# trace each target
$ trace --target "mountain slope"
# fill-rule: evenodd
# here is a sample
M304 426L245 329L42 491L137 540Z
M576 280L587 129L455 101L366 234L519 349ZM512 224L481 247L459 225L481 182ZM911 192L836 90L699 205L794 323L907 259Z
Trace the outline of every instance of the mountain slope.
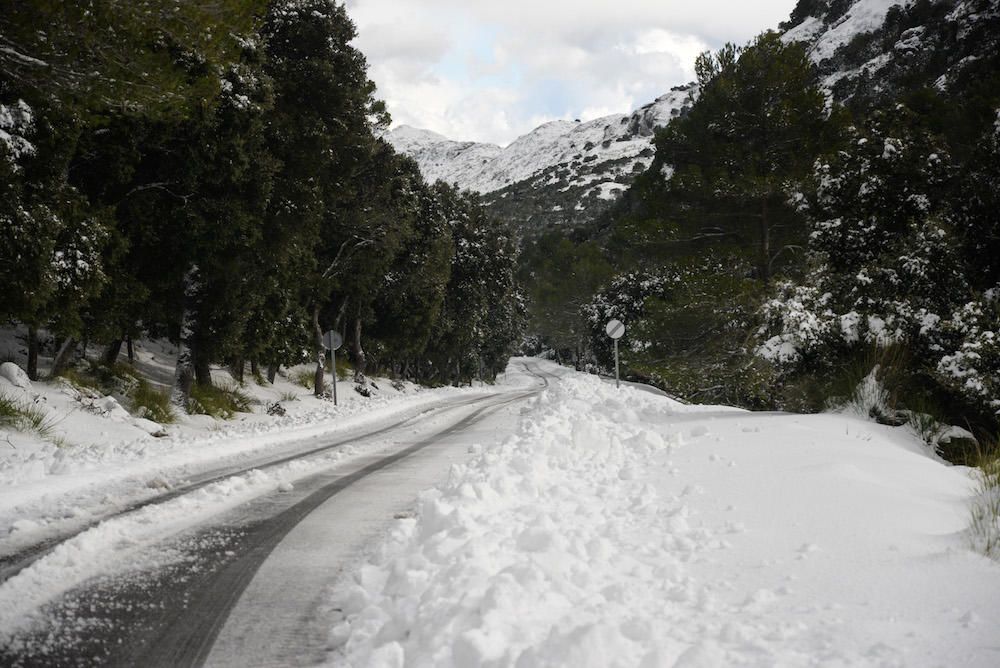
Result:
M997 56L1000 51L1000 0L857 0L850 2L835 0L801 0L787 23L782 25L785 40L804 42L819 71L823 84L833 99L857 110L863 110L903 92L930 86L948 94L961 95L984 82L984 72L995 77Z
M523 229L579 222L592 219L631 184L633 178L650 164L652 157L652 139L656 128L663 127L692 104L698 92L690 85L675 89L628 115L613 115L586 122L555 121L542 125L504 148L489 144L453 141L435 133L404 126L394 129L385 138L399 151L415 159L425 177L432 181L440 179L483 194L488 205Z

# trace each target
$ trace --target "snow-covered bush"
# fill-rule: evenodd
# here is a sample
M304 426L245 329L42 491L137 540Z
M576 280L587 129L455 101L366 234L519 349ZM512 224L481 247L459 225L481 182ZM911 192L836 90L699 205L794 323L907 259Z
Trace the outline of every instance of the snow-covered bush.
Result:
M986 405L995 413L1000 413L1000 305L998 301L1000 290L994 289L986 293L981 299L968 302L953 313L949 319L941 323L942 338L950 345L942 346L942 354L936 363L936 370L944 383L974 402Z
M19 162L22 156L29 156L34 154L36 149L29 139L34 129L34 119L33 112L30 106L22 100L9 104L0 104L0 159L6 160L13 171L19 171Z
M639 270L617 275L581 309L590 328L591 348L598 363L606 368L613 365L612 343L605 331L606 324L614 318L624 322L631 332L626 344L630 351L638 353L648 349L651 343L639 335L641 321L646 314L649 300L666 300L682 280L681 273L673 268L662 268L654 271Z
M781 282L777 287L777 296L767 301L761 309L765 322L759 331L759 335L772 334L757 347L757 354L767 360L780 365L797 364L803 362L804 358L834 343L843 331L845 339L857 336L857 319L846 316L839 318L827 307L832 297L831 293L821 293L818 287L796 285L789 282ZM838 320L843 324L837 328Z
M821 377L851 364L846 360L864 358L864 350L894 347L906 350L908 372L937 383L946 392L987 415L1000 412L1000 310L997 303L1000 288L980 292L983 278L972 267L983 253L981 229L984 206L973 207L988 189L979 182L976 192L955 201L956 170L947 154L902 106L879 116L865 129L854 129L849 148L816 163L814 186L805 209L810 225L810 269L804 284L782 283L761 310L764 324L757 332L756 354L774 364L786 380L806 373Z
M828 368L854 349L902 345L933 369L963 335L950 334L952 313L971 295L960 255L960 241L952 231L949 204L943 186L953 171L945 151L936 145L931 134L918 127L906 108L899 107L889 113L877 116L866 129L853 129L849 148L818 162L814 174L814 188L806 210L810 225L809 249L811 265L807 285L782 284L763 308L764 325L758 332L757 354L792 374L799 370ZM953 363L955 373L967 373L964 358Z

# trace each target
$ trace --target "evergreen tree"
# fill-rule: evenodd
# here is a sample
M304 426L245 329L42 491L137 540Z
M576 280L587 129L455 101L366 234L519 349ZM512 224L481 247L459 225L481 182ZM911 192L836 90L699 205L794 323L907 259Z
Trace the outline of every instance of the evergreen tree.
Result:
M598 244L592 242L576 243L560 234L552 233L543 236L525 253L529 256L525 263L532 273L521 280L530 285L530 302L529 309L532 330L541 336L543 344L553 348L558 359L568 358L580 369L583 365L590 335L590 329L583 308L597 291L611 279L613 271Z
M687 116L671 123L657 139L657 158L649 174L656 175L667 169L672 177L666 182L670 195L690 204L683 217L712 221L716 229L733 230L739 237L751 236L728 221L754 221L758 251L758 275L766 285L770 280L777 253L773 250L772 230L776 220L787 218L787 212L774 213L783 207L799 181L808 175L816 155L829 144L833 125L827 119L824 96L817 86L812 66L800 44L785 44L777 33L765 32L744 49L728 45L715 54L702 54L695 66L702 95ZM719 237L712 228L701 222L702 230Z
M409 377L416 372L440 316L451 271L451 260L454 250L451 232L443 200L448 197L454 197L450 187L440 182L430 187L424 185L418 180L413 180L417 189L418 207L410 235L406 239L391 268L386 272L372 308L375 316L370 332L376 341L378 356L398 375ZM416 172L416 165L408 160L410 171Z
M76 117L45 106L30 107L20 100L12 105L0 105L0 124L18 132L0 142L0 282L5 288L0 318L27 324L28 376L37 380L38 329L46 327L65 344L57 356L57 368L71 352L83 328L83 313L87 304L106 279L101 254L108 237L108 214L104 209L92 206L66 179L77 130Z

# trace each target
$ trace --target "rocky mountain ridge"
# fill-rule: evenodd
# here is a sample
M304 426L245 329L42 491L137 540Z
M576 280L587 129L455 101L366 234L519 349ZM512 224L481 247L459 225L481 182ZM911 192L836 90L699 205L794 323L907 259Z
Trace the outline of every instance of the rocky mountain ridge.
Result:
M613 202L652 161L652 140L656 130L684 112L696 100L697 88L691 84L675 88L656 100L628 114L608 116L585 122L559 120L544 124L505 147L483 143L454 141L430 131L404 126L392 130L384 136L397 150L415 159L427 180L442 180L482 194L490 206L522 228L574 223L591 219Z

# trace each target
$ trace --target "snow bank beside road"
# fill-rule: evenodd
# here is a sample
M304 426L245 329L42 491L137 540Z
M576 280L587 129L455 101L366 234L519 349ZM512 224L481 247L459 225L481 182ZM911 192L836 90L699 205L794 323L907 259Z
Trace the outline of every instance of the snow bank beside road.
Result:
M841 416L761 416L688 407L629 389L619 392L594 378L572 374L544 394L515 437L453 472L449 485L424 494L417 518L400 521L378 559L337 592L331 605L346 615L331 627L332 661L358 666L494 666L949 665L995 666L995 630L1000 617L1000 573L996 564L965 549L969 476L924 454L900 431Z

